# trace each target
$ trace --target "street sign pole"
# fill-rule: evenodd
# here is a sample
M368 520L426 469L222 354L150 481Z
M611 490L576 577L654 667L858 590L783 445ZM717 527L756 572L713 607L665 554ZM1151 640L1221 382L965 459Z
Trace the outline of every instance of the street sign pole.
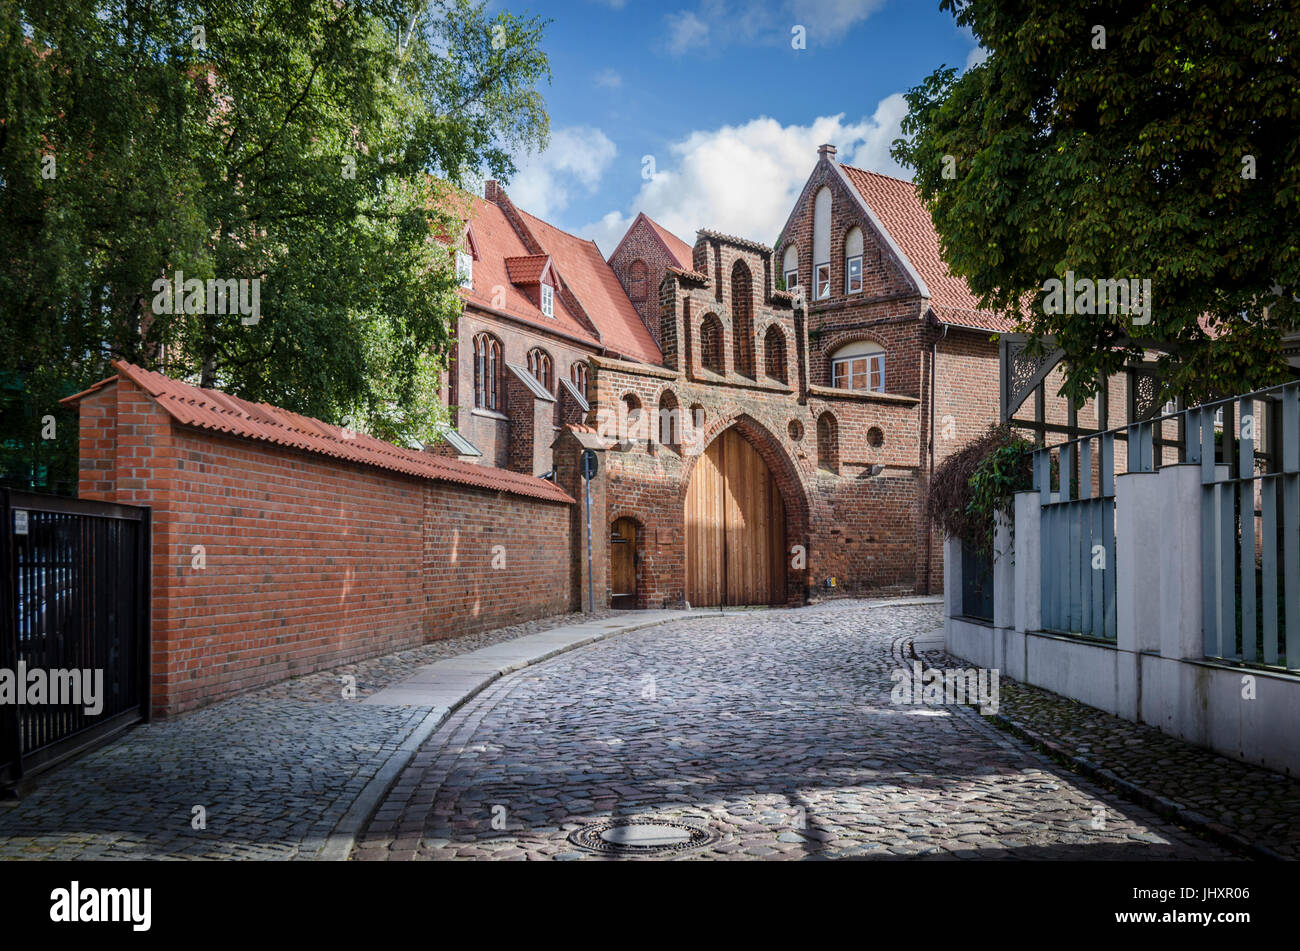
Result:
M590 450L584 450L580 458L580 472L584 481L584 506L587 540L589 605L588 612L594 614L594 582L593 549L591 521L591 493L590 482L597 470L597 460L595 454Z

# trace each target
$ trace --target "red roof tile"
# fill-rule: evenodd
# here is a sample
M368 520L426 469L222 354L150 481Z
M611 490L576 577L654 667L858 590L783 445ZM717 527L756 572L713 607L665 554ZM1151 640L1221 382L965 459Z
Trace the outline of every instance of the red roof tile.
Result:
M539 283L550 259L548 255L528 255L517 257L507 257L505 262L508 274L512 282L521 285L530 285Z
M691 270L693 257L693 247L661 226L647 215L644 215L646 221L654 230L664 243L676 261L678 266L685 270Z
M931 306L941 322L996 332L1012 332L1016 323L1003 315L982 308L964 280L950 273L941 253L939 238L928 211L918 196L912 183L847 165L839 166L930 290Z
M506 263L507 258L532 258L499 206L476 196L467 196L470 208L470 220L479 257L473 264L473 290L461 289L460 293L467 303L501 311L542 328L575 337L598 349L602 345L587 328L565 308L558 294L555 301L553 318L545 316L521 288L512 281ZM570 279L562 267L560 276Z
M573 502L572 498L555 484L529 475L469 463L403 448L358 432L345 439L342 428L266 404L254 403L211 389L197 387L119 360L114 364L121 378L129 379L150 395L161 408L182 424L261 441L435 481L443 481L557 502ZM109 381L104 381L89 390L63 400L70 404Z
M596 244L563 231L520 209L520 214L542 247L549 252L560 277L579 301L601 334L604 347L613 353L646 363L661 364L662 354L646 326L636 311L618 279L601 254Z

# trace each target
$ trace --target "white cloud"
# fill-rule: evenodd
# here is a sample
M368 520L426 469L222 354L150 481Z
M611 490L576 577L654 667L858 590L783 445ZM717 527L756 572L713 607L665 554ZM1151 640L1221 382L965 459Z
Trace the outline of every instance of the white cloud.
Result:
M744 124L694 132L669 147L667 155L656 156L658 173L641 187L629 207L611 212L576 232L596 241L604 253L611 252L638 211L644 212L690 244L698 229L705 228L769 243L775 240L817 159L816 147L826 142L837 146L839 161L899 177L909 177L889 155L889 147L900 134L899 125L907 109L901 93L882 100L871 117L848 123L843 115L816 118L810 125L785 125L764 116Z
M810 45L814 41L822 45L830 45L836 42L850 29L858 23L866 20L883 5L884 0L792 0L786 5L794 21L808 27Z
M689 10L668 14L665 18L668 30L667 43L668 50L675 55L681 55L695 47L707 45L710 29L709 24Z
M593 81L597 87L616 89L622 87L622 77L617 71L611 68L607 68L595 74Z
M968 70L974 66L984 62L988 56L988 50L981 46L975 46L968 55L965 65L965 69Z
M701 0L695 10L682 9L664 16L667 33L665 45L669 52L679 56L693 49L722 44L736 43L786 46L791 42L792 28L797 25L805 28L808 47L838 44L855 25L866 20L884 4L883 0L709 0Z
M509 191L512 201L532 214L545 219L566 207L577 188L589 193L595 190L617 152L615 144L598 127L572 126L553 131L547 149L541 154L519 161L519 170L510 182Z

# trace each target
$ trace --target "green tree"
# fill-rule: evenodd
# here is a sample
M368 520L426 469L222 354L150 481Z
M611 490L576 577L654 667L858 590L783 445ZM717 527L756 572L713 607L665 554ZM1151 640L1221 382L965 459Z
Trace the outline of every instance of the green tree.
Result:
M11 447L29 444L56 400L108 374L111 360L123 358L190 380L336 422L352 421L385 438L427 437L437 422L426 391L442 365L459 305L451 248L464 207L462 187L484 172L508 180L514 154L546 144L549 122L537 86L550 75L540 44L544 21L488 11L480 0L207 0L158 4L134 0L66 0L57 4L0 2L0 379L23 381L22 406L9 405L0 440ZM188 279L259 280L260 314L175 313L154 282L179 271Z
M1100 376L1114 372L1150 345L1168 352L1159 359L1168 394L1194 399L1243 391L1290 378L1280 351L1280 337L1295 326L1300 279L1300 11L1295 2L1260 3L1253 0L1064 3L1024 0L945 0L940 4L976 35L989 56L964 74L942 67L907 95L910 109L893 155L913 169L918 190L929 204L948 264L988 306L1023 320L1022 329L1040 339L1051 334L1066 352L1068 380L1063 391L1081 399L1094 393ZM1070 271L1079 278L1151 280L1151 315L1046 313L1046 282Z

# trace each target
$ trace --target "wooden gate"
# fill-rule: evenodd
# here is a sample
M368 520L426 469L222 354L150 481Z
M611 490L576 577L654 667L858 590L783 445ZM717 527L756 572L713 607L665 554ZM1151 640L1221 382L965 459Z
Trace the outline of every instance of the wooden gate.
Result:
M774 604L786 601L785 519L784 504L773 475L755 448L734 428L724 431L697 460L688 488L685 509L686 535L686 598L694 606Z

